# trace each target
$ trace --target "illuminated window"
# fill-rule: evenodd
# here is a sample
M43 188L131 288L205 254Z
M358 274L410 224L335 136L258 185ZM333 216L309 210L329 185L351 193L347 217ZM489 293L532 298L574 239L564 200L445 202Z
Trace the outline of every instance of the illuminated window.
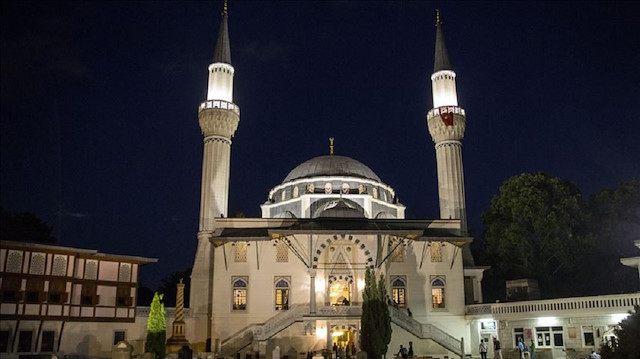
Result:
M244 278L237 278L232 281L233 291L233 310L246 310L247 298L247 280Z
M395 303L400 307L406 307L406 278L401 276L392 278L391 288L392 290L392 298Z
M443 277L432 277L431 281L432 303L432 307L438 309L445 308L445 282Z
M555 326L553 327L536 327L537 347L564 347L563 326Z
M247 242L236 242L234 248L235 248L234 253L234 261L237 262L247 262L247 246L248 248Z
M276 278L275 289L275 310L289 310L289 292L290 294L289 288L290 278Z
M287 244L283 241L279 241L275 246L276 246L276 262L284 263L288 262L288 252L289 252Z
M431 253L431 261L434 262L442 262L442 250L441 252L442 247L442 243L440 242L432 242L430 243Z

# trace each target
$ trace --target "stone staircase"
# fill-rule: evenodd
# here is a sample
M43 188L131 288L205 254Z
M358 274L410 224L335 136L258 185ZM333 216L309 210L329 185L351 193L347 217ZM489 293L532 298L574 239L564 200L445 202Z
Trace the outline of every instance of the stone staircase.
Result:
M255 341L265 341L297 322L302 322L305 317L315 316L320 318L335 317L361 317L362 308L358 306L335 306L319 307L315 315L310 315L309 305L297 305L290 307L288 311L283 311L272 317L264 323L250 325L233 334L228 338L222 341L220 349L220 357L229 357L250 345ZM404 311L390 307L391 321L395 324L421 339L430 339L464 359L463 338L459 340L432 324L423 324L408 316Z
M258 324L253 324L246 327L235 333L221 343L220 352L220 357L225 357L230 356L238 352L244 348L252 344L253 341L262 341L266 340L285 329L294 323L303 320L303 316L309 314L309 306L299 305L289 307L289 310L283 311L272 317L264 323Z
M457 339L433 324L424 324L419 322L407 315L404 311L390 307L391 321L395 324L421 339L430 339L462 358L464 358L464 343L463 338Z

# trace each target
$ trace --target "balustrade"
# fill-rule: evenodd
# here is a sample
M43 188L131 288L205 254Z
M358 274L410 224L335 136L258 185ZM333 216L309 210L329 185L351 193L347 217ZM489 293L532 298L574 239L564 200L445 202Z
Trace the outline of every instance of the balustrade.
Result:
M240 114L240 110L239 106L231 102L226 101L222 100L209 100L200 104L199 108L199 112L205 109L216 108L226 109L232 111L238 115Z

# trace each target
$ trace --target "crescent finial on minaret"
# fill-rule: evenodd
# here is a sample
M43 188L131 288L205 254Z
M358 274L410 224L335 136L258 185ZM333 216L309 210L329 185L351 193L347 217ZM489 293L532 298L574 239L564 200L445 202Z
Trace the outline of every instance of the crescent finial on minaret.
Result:
M330 155L334 155L334 138L332 137L329 138L330 146Z
M436 9L436 22L435 26L438 26L442 24L441 20L440 19L440 13L439 9ZM225 4L226 2L226 0L225 0Z
M228 1L226 0L224 0L223 9L222 15L228 15Z

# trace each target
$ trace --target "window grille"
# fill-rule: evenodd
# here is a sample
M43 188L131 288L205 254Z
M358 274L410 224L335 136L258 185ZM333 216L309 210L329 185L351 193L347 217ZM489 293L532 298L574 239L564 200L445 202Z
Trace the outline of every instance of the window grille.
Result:
M21 251L15 251L11 250L13 251L9 251L6 268L6 272L13 273L21 273L22 271L23 252Z
M236 242L234 248L235 248L234 253L234 261L237 262L247 262L247 242Z
M85 262L85 266L84 279L97 280L98 265L98 261L96 260L88 260Z
M276 245L276 262L284 263L288 262L288 255L289 251L288 247L284 241L279 241Z
M123 282L130 282L131 280L131 264L127 263L121 263L120 265L119 272L118 281Z
M45 270L45 255L42 253L32 253L31 257L31 261L29 271L30 274L43 275Z
M54 255L52 271L52 275L59 276L65 276L67 271L67 256L65 255Z
M442 243L440 242L432 242L430 243L431 253L431 262L442 262Z

